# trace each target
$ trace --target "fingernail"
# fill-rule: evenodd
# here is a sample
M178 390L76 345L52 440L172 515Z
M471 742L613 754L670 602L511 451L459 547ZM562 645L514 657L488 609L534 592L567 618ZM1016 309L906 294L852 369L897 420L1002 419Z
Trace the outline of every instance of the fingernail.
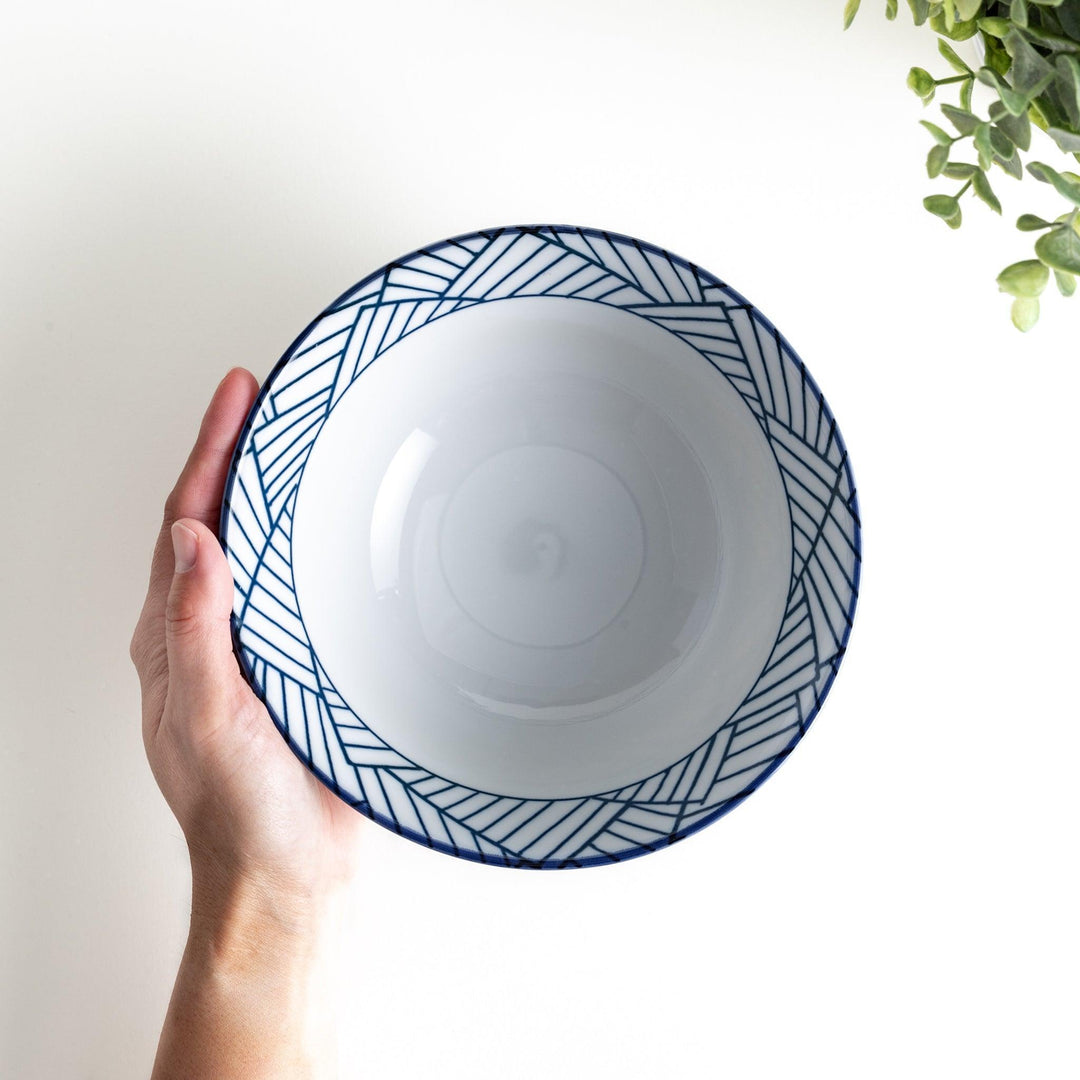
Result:
M180 574L189 571L195 564L198 552L198 538L195 532L181 522L175 522L170 529L174 552L174 565L175 573Z

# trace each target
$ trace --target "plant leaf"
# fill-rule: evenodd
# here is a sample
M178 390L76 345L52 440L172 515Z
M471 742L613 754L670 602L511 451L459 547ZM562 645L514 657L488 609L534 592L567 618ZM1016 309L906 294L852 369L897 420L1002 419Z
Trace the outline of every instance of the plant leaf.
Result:
M944 103L941 107L943 113L962 135L972 135L981 122L979 118L969 111L964 109L960 109Z
M956 13L961 21L970 21L978 14L982 6L982 0L955 0Z
M908 5L912 13L913 21L916 26L920 26L926 22L929 16L930 8L930 0L908 0Z
M1030 25L1021 32L1034 43L1040 45L1045 45L1055 52L1075 52L1080 50L1080 38L1076 39L1049 29L1045 26L1038 26Z
M1064 108L1074 126L1080 127L1080 60L1071 55L1059 54L1055 60L1057 75L1055 83Z
M1008 19L999 17L985 17L977 20L977 24L979 28L983 32L999 39L1004 39L1008 33L1012 28L1012 24Z
M1045 288L1049 278L1049 268L1036 258L1013 263L1000 272L996 280L1000 291L1018 297L1034 298L1041 294Z
M1016 225L1017 229L1021 231L1037 231L1052 227L1052 223L1032 214L1024 213L1018 219Z
M1074 4L1062 8L1056 14L1064 32L1074 40L1080 43L1080 10Z
M1056 227L1040 236L1035 245L1035 251L1039 258L1051 268L1072 273L1080 273L1080 237L1070 225L1066 224Z
M994 149L991 142L991 125L987 122L979 124L974 133L973 142L979 157L980 168L984 170L989 168L994 158Z
M898 0L886 0L886 18L891 21L897 17L898 9Z
M935 91L935 83L931 75L924 69L917 67L911 67L907 79L907 86L912 90L926 103L933 99Z
M1012 141L1004 130L1000 125L993 125L990 129L990 140L994 153L999 156L1006 158L1011 157L1015 151L1014 145Z
M992 103L989 109L990 118L1009 138L1020 149L1026 151L1030 148L1031 136L1031 124L1026 111L1022 112L1018 115L1011 114L1001 101Z
M1032 102L1031 109L1032 114L1037 105L1045 120L1044 130L1054 127L1071 131L1072 126L1060 101L1060 97L1056 85L1052 84Z
M1059 291L1063 296L1068 297L1072 296L1076 290L1076 280L1073 274L1054 269L1054 273L1055 281Z
M1060 128L1050 127L1047 130L1047 134L1051 136L1063 152L1068 153L1076 153L1080 152L1080 135L1074 133Z
M930 7L930 26L938 33L955 41L962 41L968 39L978 32L976 20L964 21L955 21L950 25L947 20L943 9L934 14L938 4Z
M954 139L950 136L941 128L931 122L924 120L918 122L929 131L937 144L947 147L951 145Z
M1025 0L1012 0L1010 8L1010 18L1015 25L1026 27L1028 24L1028 14Z
M941 194L927 196L923 201L924 207L932 214L942 219L953 229L960 227L962 216L961 210L958 200L952 196Z
M938 38L938 48L941 55L950 65L954 70L962 74L973 74L972 70L943 38Z
M983 34L983 38L986 54L986 65L1001 75L1007 74L1012 64L1012 59L1007 50L1004 42L992 36ZM1007 31L1011 28L1011 24L1007 24Z
M1029 107L1029 97L1013 89L996 71L989 67L983 66L979 71L977 76L980 82L994 89L1000 97L1000 104L1008 114L1015 116L1023 115Z
M1009 175L1018 180L1023 179L1023 171L1019 154L1015 149L1013 153L1009 158L1004 158L999 155L995 155L995 162Z
M1011 308L1011 319L1015 327L1023 332L1027 332L1037 323L1039 316L1039 300L1035 298L1018 298L1013 301Z
M946 145L935 144L930 150L927 157L926 167L929 178L933 179L940 175L948 161L949 147Z
M1039 162L1030 162L1027 167L1028 172L1038 180L1052 184L1061 195L1080 207L1080 181L1071 178L1058 172L1049 166Z
M954 162L950 162L942 170L944 176L951 179L964 180L972 179L976 170L976 166L966 163Z
M857 13L861 4L861 0L847 0L844 11L843 20L844 30L849 28Z
M1002 210L1000 202L993 191L985 172L980 169L972 176L973 187L977 196L996 213L1001 214Z
M961 108L967 111L971 111L972 105L972 92L975 79L971 78L960 84L959 101Z
M1005 44L1014 61L1010 70L1011 83L1014 89L1029 99L1038 95L1052 80L1055 73L1054 69L1021 34L1014 30L1008 35Z

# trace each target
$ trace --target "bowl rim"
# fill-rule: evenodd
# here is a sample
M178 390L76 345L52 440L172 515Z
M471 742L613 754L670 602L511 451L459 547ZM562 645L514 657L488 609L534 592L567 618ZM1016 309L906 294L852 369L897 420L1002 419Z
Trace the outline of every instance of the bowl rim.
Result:
M406 265L414 258L479 239L491 241L504 234L565 233L628 244L679 265L710 286L721 288L775 339L796 364L822 410L831 419L831 439L837 442L851 494L846 500L853 522L852 544L854 555L850 598L844 617L844 626L835 654L827 663L831 670L798 728L772 761L743 789L700 818L675 830L658 843L641 843L616 853L569 859L514 859L456 847L417 831L374 810L368 803L352 797L300 748L260 687L252 666L247 662L240 639L240 625L234 608L229 615L234 654L243 675L297 759L332 792L357 811L387 829L414 842L453 857L492 866L544 870L593 867L625 862L666 848L709 826L739 805L772 776L809 729L830 692L847 650L860 593L862 558L862 527L857 488L847 446L827 400L800 356L774 324L740 292L704 268L658 245L609 229L546 223L492 227L461 233L421 247L388 262L350 286L326 306L296 336L263 381L232 451L218 522L217 537L224 553L229 554L226 536L234 485L243 452L264 400L297 349L319 323L349 298L391 271Z

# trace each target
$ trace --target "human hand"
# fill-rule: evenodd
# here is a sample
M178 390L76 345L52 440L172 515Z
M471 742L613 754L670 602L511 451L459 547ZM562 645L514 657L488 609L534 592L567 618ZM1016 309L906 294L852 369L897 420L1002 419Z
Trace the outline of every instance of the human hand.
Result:
M315 1059L301 1048L304 995L313 949L331 898L354 872L361 816L325 788L294 756L239 670L231 641L232 573L214 532L233 449L258 388L252 374L235 368L220 383L206 412L194 448L166 504L164 519L153 555L148 592L129 650L142 682L142 735L152 771L187 840L192 868L192 930L162 1038L155 1075L203 1075L200 1053L214 1053L214 1076L232 1076L225 1063L234 1062L238 1075L309 1075L301 1064Z
M239 368L226 374L207 409L193 450L165 505L164 519L153 555L148 592L130 647L142 686L142 730L147 756L158 784L188 841L196 884L217 888L239 876L257 887L279 893L286 902L315 896L346 879L353 870L359 815L329 791L295 758L241 673L233 652L230 627L233 592L232 573L214 532L233 449L258 389L254 376Z

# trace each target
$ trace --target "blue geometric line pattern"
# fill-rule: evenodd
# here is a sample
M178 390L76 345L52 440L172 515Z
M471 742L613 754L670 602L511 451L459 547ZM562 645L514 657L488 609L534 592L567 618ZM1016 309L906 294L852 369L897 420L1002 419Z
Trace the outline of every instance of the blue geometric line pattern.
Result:
M562 226L520 226L469 234L415 252L368 277L327 308L288 350L263 388L236 450L222 513L221 536L235 579L234 637L240 664L294 750L324 782L359 811L401 834L447 853L498 865L534 868L580 867L627 859L675 842L723 814L755 789L793 749L820 707L844 655L857 597L860 566L860 525L852 473L837 425L804 365L766 319L732 289L694 265L649 244L612 233ZM793 556L786 610L773 650L753 687L732 715L717 718L717 731L687 757L631 785L585 798L519 799L472 789L435 775L387 745L339 696L310 645L295 597L290 555L294 505L307 457L330 411L357 375L394 344L427 324L478 303L537 296L570 297L613 306L653 322L694 348L736 389L761 426L779 466L789 505Z

